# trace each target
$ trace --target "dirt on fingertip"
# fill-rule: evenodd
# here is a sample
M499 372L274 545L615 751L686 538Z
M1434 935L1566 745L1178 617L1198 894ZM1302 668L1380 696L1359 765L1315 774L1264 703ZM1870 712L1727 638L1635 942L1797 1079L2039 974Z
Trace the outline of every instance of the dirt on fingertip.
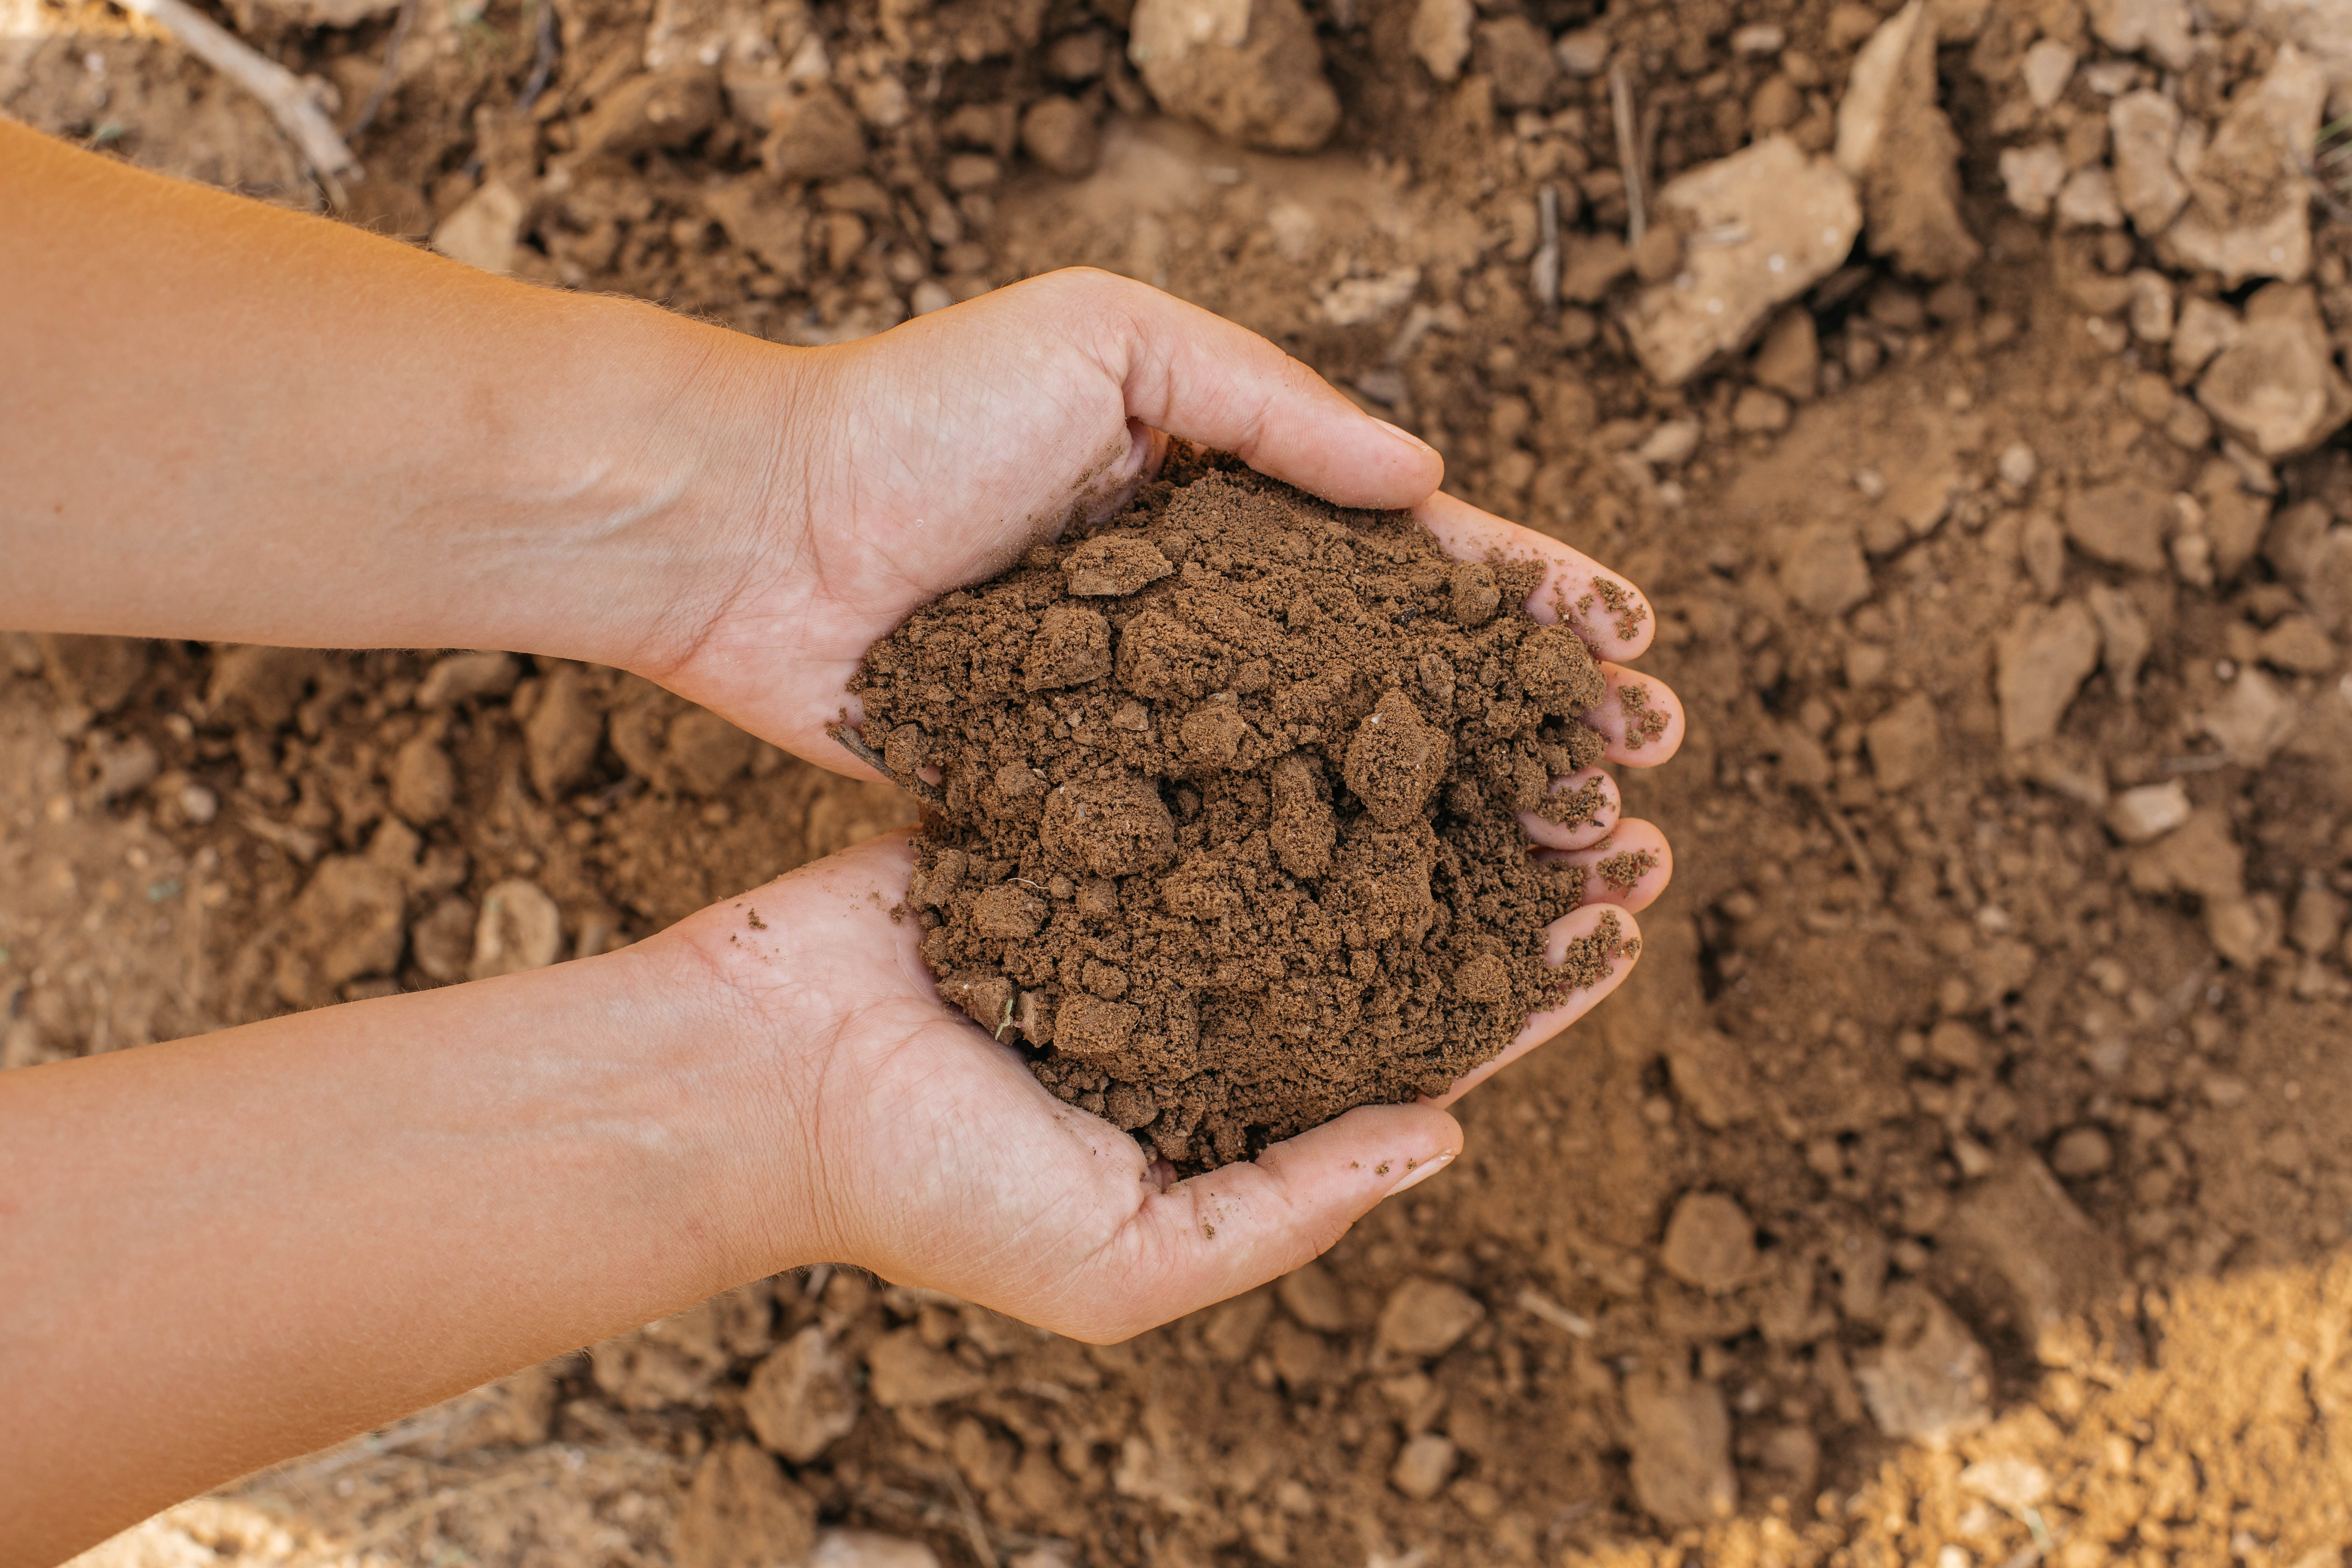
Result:
M1456 561L1409 514L1338 509L1224 458L1187 456L1103 527L1032 550L1015 568L921 611L870 652L856 682L865 742L899 779L937 779L940 806L926 817L909 901L927 929L921 950L946 998L992 1034L1024 1048L1034 1074L1058 1096L1132 1131L1181 1171L1240 1160L1357 1106L1435 1094L1508 1045L1531 1013L1603 979L1624 956L1623 929L1612 915L1548 963L1546 927L1586 900L1583 868L1535 857L1515 814L1534 811L1570 826L1591 820L1603 796L1550 785L1601 759L1602 737L1581 720L1606 694L1599 660L1576 633L1528 614L1540 563Z

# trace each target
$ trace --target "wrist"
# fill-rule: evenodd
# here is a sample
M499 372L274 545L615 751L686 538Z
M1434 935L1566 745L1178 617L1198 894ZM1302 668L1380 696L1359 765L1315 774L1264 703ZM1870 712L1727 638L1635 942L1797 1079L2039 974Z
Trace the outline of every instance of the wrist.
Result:
M506 646L618 666L659 680L689 664L709 630L774 557L792 485L790 431L801 395L803 354L629 300L558 295L558 332L566 346L555 380L561 404L510 426L484 451L482 469L491 506L529 510L546 498L526 585L536 580L548 591L529 595L528 623Z

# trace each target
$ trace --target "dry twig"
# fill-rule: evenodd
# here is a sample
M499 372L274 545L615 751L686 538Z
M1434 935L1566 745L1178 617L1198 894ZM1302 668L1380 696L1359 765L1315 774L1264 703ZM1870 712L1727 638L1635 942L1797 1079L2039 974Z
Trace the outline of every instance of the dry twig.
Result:
M399 58L417 10L419 0L403 0L388 39L384 59L362 110L350 128L347 136L355 140L370 127L380 110L396 79Z
M921 801L939 809L945 809L945 797L939 788L919 778L911 776L902 778L893 773L880 753L866 743L856 729L845 722L835 721L825 726L826 733L859 760Z
M1559 194L1556 186L1547 183L1538 191L1538 246L1531 263L1530 286L1538 307L1549 314L1558 308L1562 258L1559 219Z
M343 182L362 178L360 164L320 106L310 87L284 68L264 57L183 0L120 0L125 8L158 23L184 47L262 102L307 161L335 208L344 207Z
M1642 149L1629 72L1622 57L1612 61L1609 72L1612 117L1628 207L1627 245L1637 247L1646 232L1647 221Z

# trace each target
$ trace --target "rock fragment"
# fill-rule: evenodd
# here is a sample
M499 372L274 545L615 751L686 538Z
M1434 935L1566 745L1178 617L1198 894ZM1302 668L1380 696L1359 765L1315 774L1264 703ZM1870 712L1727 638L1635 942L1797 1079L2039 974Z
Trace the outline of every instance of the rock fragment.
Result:
M296 939L278 967L279 992L289 1004L308 1006L327 999L315 987L333 988L362 976L387 974L396 969L405 944L404 893L395 874L370 860L351 855L323 858L289 912Z
M2101 40L2122 53L2142 53L2175 71L2187 68L2195 56L2189 0L2092 0L2087 8L2092 27Z
M1338 124L1341 106L1324 71L1313 25L1297 0L1138 0L1129 24L1129 58L1161 108L1252 146L1284 152L1310 152L1323 145Z
M2242 668L2222 696L2200 717L2197 727L2219 742L2231 761L2242 766L2257 769L2263 766L2294 729L2300 711L2294 699L2258 668Z
M2240 89L2188 177L2191 201L2164 235L2160 249L2179 265L2217 272L2231 289L2254 277L2300 281L2311 266L2311 180L2302 172L2318 131L2327 89L2325 73L2291 44L2281 47L2264 78Z
M2032 747L2054 736L2060 721L2080 687L2097 666L2102 640L2095 619L2082 604L2071 599L2054 606L2026 605L1998 638L1996 679L2004 747L2013 751Z
M1409 26L1407 43L1435 80L1449 83L1457 79L1471 49L1472 30L1476 13L1471 0L1417 0Z
M2067 1364L2091 1321L2115 1304L2115 1289L2126 1279L2120 1242L2084 1215L2041 1161L2021 1153L1959 1201L1951 1222L1951 1247L2007 1287L2015 1303L2015 1328L2045 1364Z
M1659 1373L1643 1372L1627 1380L1624 1392L1631 1482L1638 1503L1669 1530L1705 1526L1730 1514L1738 1501L1738 1485L1730 1457L1728 1412L1720 1391L1714 1384L1676 1379Z
M1475 29L1475 50L1479 65L1492 81L1495 101L1506 110L1541 109L1560 70L1545 31L1523 16L1506 15L1480 23Z
M745 1416L761 1445L796 1464L809 1464L856 1426L859 1405L845 1362L834 1350L823 1329L812 1324L766 1357L753 1373L742 1399Z
M1791 535L1781 552L1778 576L1781 588L1799 607L1823 617L1839 616L1867 599L1873 590L1869 565L1851 525L1823 521L1807 525Z
M461 897L448 897L410 928L410 949L418 967L431 979L445 984L466 980L473 950L477 920L474 907Z
M658 149L672 150L687 145L718 121L722 106L718 74L698 63L630 77L604 94L589 112L579 120L576 146L582 154L604 154L620 157Z
M1958 210L1958 139L1937 100L1936 26L1927 0L1913 0L1877 28L1857 55L1838 111L1834 156L1838 166L1861 188L1870 250L1915 276L1933 279L1953 276L1973 262L1982 249L1968 230Z
M2117 228L2124 223L2124 213L2111 175L2105 166L2094 164L2074 171L2059 192L2053 206L2061 226L2072 228Z
M2054 142L2043 142L2002 149L1997 165L2009 201L2022 216L2038 219L2048 216L2066 183L2069 171L2063 150Z
M1758 384L1800 403L1810 401L1818 394L1820 358L1817 327L1811 311L1800 305L1784 311L1765 332L1751 363L1751 372Z
M454 804L457 783L456 770L436 734L428 731L411 738L394 752L389 773L389 799L394 811L411 825L421 828L446 816Z
M1659 1259L1668 1273L1696 1289L1711 1292L1728 1291L1750 1281L1757 1274L1759 1260L1754 1223L1736 1200L1725 1193L1688 1193L1677 1202L1666 1226Z
M848 178L863 171L866 155L865 134L857 114L828 86L818 85L790 95L772 108L772 126L761 152L767 173L779 181L794 184Z
M1438 1433L1423 1433L1409 1439L1398 1455L1390 1470L1391 1484L1408 1498L1425 1502L1438 1496L1452 1478L1458 1458L1456 1447L1451 1439Z
M919 1541L861 1529L830 1528L818 1531L814 1548L808 1561L808 1568L940 1568L940 1559L930 1547ZM1060 1563L1060 1559L1048 1559L1049 1568ZM1014 1558L1016 1568L1024 1560Z
M1852 181L1829 158L1810 158L1785 136L1775 135L1677 176L1658 191L1659 212L1710 242L1689 250L1681 274L1643 289L1626 308L1623 323L1647 373L1664 385L1680 385L1716 355L1739 348L1776 307L1800 294L1844 261L1862 226L1862 210Z
M679 715L668 727L664 754L669 769L688 790L705 795L717 795L751 765L760 743L751 735L714 713L697 708Z
M488 650L448 654L434 663L417 689L415 700L417 708L431 711L483 698L503 696L514 689L522 670L520 662L511 653Z
M1887 1290L1886 1333L1883 1345L1858 1357L1853 1376L1874 1421L1886 1436L1940 1447L1983 1426L1990 1417L1990 1363L1986 1351L1951 1310L1923 1287L1906 1281Z
M2243 858L2225 815L2217 810L2193 811L2165 836L2134 852L2126 861L2126 876L2135 891L2157 894L2189 892L2208 899L2236 898L2243 892Z
M750 1442L738 1439L715 1447L699 1462L677 1521L674 1555L678 1568L772 1568L775 1564L807 1563L816 1543L815 1506L805 1492L784 1477L774 1459Z
M543 967L555 963L561 952L562 932L560 911L552 900L534 883L523 879L511 879L494 885L484 895L476 927L469 978L478 980Z
M1915 693L1895 703L1864 728L1864 742L1871 759L1874 778L1882 791L1895 794L1932 775L1941 760L1940 722L1934 701L1923 693Z
M1398 1286L1381 1309L1375 1330L1376 1343L1382 1349L1408 1356L1426 1359L1443 1355L1481 1321L1486 1313L1484 1305L1459 1286L1417 1276Z
M1329 1271L1318 1262L1311 1261L1280 1279L1275 1289L1282 1307L1302 1326L1325 1333L1344 1332L1354 1325L1355 1320L1347 1297Z
M2153 784L2141 785L2116 793L2110 805L2107 819L2109 827L2126 844L2145 844L2163 836L2187 820L2192 809L2185 786L2178 778Z
M566 661L554 661L554 668L544 679L536 703L523 727L531 783L543 800L553 802L583 780L593 763L604 731L604 714L587 689L580 667Z
M2092 559L2143 572L2162 573L2169 565L2165 539L2172 510L2169 494L2136 480L2127 479L2078 492L2068 501L2064 518L2066 536L2074 547Z
M2352 387L2337 371L2326 328L2310 287L2278 283L2262 289L2248 302L2243 325L2233 342L2216 353L2197 384L2196 397L2216 422L2269 460L2295 456L2319 446L2352 417Z
M432 229L430 247L446 257L487 272L502 275L509 271L527 208L523 198L503 181L492 176Z
M2121 205L2141 236L2154 237L2169 225L2188 199L2189 188L2174 165L2181 122L2180 111L2171 100L2157 92L2144 89L2122 95L2109 108L2109 122L2116 191Z
M2054 39L2043 37L2028 47L2020 63L2020 77L2035 108L2047 111L2062 98L2074 72L2077 58L2074 48Z

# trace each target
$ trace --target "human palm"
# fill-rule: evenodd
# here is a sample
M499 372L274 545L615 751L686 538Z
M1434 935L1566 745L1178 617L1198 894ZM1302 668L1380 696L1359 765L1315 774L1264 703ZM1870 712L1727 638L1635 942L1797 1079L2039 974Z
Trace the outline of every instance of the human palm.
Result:
M1266 342L1159 293L1097 274L1055 274L803 362L793 419L800 482L763 494L749 514L772 542L676 668L648 673L811 759L846 773L869 772L823 733L852 703L845 689L864 652L928 599L993 575L1033 542L1114 510L1157 463L1168 433L1237 453L1265 471L1346 505L1413 508L1455 555L1533 557L1549 568L1527 605L1541 620L1565 613L1603 658L1610 697L1590 716L1612 763L1654 766L1678 745L1684 720L1672 692L1609 661L1638 656L1653 629L1639 591L1573 551L1441 494L1436 454L1364 415ZM1443 1107L1480 1078L1565 1027L1614 987L1639 950L1632 913L1654 899L1672 872L1666 840L1648 823L1621 820L1613 782L1597 769L1556 787L1600 782L1602 808L1578 830L1523 816L1536 854L1593 864L1605 855L1647 852L1650 868L1631 880L1589 878L1596 899L1549 929L1551 956L1614 919L1623 944L1608 977L1529 1021L1511 1047L1434 1103L1361 1108L1242 1163L1179 1183L1128 1134L1049 1094L1005 1046L941 1003L899 909L913 860L903 835L877 839L696 918L677 932L753 1001L782 1104L751 1110L744 1132L776 1163L773 1191L808 1194L796 1223L824 1238L829 1256L958 1294L1080 1337L1114 1340L1286 1271L1328 1247L1364 1210L1458 1151L1461 1131Z

